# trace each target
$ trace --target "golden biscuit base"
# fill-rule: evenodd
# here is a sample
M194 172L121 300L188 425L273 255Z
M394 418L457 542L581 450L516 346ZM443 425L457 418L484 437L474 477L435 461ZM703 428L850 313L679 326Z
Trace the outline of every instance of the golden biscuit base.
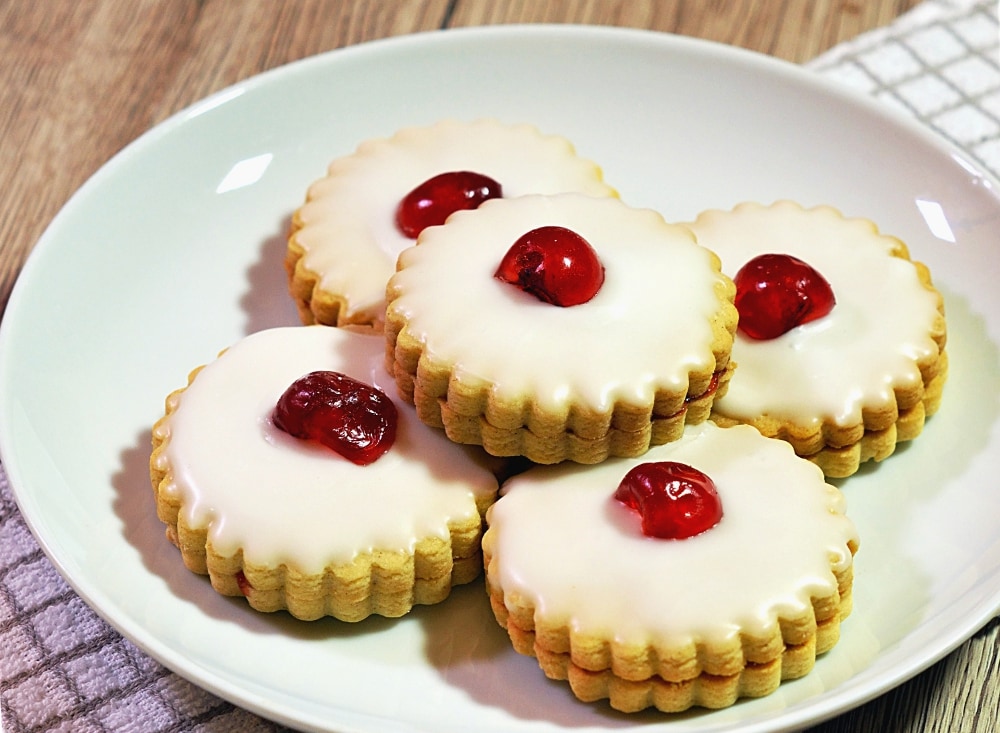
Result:
M577 632L565 625L548 625L528 599L505 594L489 577L490 557L486 554L487 585L492 610L498 623L506 630L517 653L536 658L544 674L550 679L568 681L574 696L587 703L607 699L612 708L627 713L653 708L670 713L681 712L693 707L724 708L745 697L763 697L775 691L782 681L800 678L812 670L818 655L830 650L840 639L840 624L852 611L853 564L835 573L838 588L830 595L815 597L800 617L779 616L772 635L754 638L744 633L724 641L700 641L674 647L616 643L612 630L607 636L592 636ZM848 545L853 555L858 545Z
M853 475L867 461L881 461L893 454L898 444L915 438L922 432L925 420L936 412L940 405L948 371L948 358L945 349L947 335L943 297L932 283L928 268L921 262L913 261L921 285L936 296L938 315L928 334L937 346L937 352L917 362L922 383L911 386L894 386L892 400L883 405L863 408L860 422L849 425L839 425L828 419L817 426L803 426L768 415L745 420L713 412L711 420L724 428L743 423L754 425L764 436L782 439L790 443L798 455L818 465L828 478L843 478ZM902 241L894 238L895 247L891 255L909 260L908 249Z
M296 239L295 234L303 226L296 210L292 220L284 262L288 285L289 293L295 303L301 322L305 325L323 324L333 326L373 326L370 320L361 313L352 318L349 314L346 298L340 294L325 290L319 286L320 275L305 265L305 251Z
M414 405L421 422L442 429L453 442L482 446L491 455L503 457L521 456L540 464L552 464L566 460L592 465L613 457L636 457L652 447L679 439L686 424L697 424L708 419L714 401L725 394L735 365L729 358L738 316L732 302L736 288L728 278L718 281L715 287L721 307L712 322L714 371L690 372L686 391L660 390L646 406L617 402L609 412L598 412L577 403L560 412L543 410L528 398L507 401L496 398L489 383L459 379L451 365L436 363L426 355L423 345L407 332L405 319L390 308L386 315L386 369L394 376L401 398Z
M483 568L480 544L484 515L490 501L482 499L476 516L467 522L449 524L450 538L426 537L418 541L412 552L389 550L360 553L350 562L329 565L317 573L303 572L291 565L260 565L244 560L242 549L228 556L215 551L208 534L208 527L192 527L185 519L181 498L172 490L173 476L166 453L169 442L168 419L177 408L184 391L182 387L167 397L165 414L153 428L150 474L159 519L166 525L166 536L179 549L185 566L195 573L209 576L213 588L224 596L244 596L252 608L263 613L285 610L298 619L315 620L327 615L351 623L373 615L400 617L417 605L431 605L445 600L453 586L469 583L479 576ZM203 366L190 373L190 385Z

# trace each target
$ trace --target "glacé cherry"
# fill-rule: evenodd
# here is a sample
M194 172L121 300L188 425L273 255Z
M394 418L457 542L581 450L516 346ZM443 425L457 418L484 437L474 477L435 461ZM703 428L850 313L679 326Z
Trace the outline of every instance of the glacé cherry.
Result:
M797 326L828 315L837 301L828 281L810 265L798 258L785 254L763 254L750 260L739 270L734 278L736 288L735 305L739 314L739 329L751 338L760 340L776 338Z
M663 539L685 539L699 534L715 526L722 519L722 505L713 480L696 468L679 462L662 461L641 463L625 475L615 493L614 498L640 513L643 535Z
M502 197L502 185L485 175L469 171L453 171L439 174L420 184L403 198L396 211L396 223L403 235L415 239L425 227L443 224L452 213L461 210L475 209L486 200Z
M369 465L380 457L393 445L396 434L398 415L395 405L385 393L375 387L335 371L315 371L298 379L287 388L278 401L272 416L274 424L282 430L297 438L316 441L329 448L356 464Z
M592 246L581 236L572 230L558 226L543 226L525 233L507 251L494 275L497 279L514 285L545 302L564 307L578 305L589 301L597 294L604 282L605 270Z

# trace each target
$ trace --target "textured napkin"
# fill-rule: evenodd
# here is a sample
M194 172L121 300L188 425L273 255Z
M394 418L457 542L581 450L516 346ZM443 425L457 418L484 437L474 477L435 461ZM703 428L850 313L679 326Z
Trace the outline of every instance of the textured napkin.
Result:
M996 0L928 0L886 27L875 30L843 44L809 62L807 66L829 78L838 80L911 114L962 151L975 162L1000 178L1000 48L998 44L998 4Z
M241 733L283 730L278 726L231 705L165 669L104 623L67 585L38 547L16 506L5 474L0 464L0 715L5 733L34 733L42 731L205 731ZM826 77L837 79L911 113L970 157L1000 178L1000 49L998 45L998 6L996 0L928 0L887 27L869 32L813 60L808 66Z

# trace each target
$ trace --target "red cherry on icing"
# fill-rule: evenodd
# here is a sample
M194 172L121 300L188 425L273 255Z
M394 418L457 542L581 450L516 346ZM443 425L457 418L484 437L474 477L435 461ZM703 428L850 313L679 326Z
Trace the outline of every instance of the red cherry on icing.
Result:
M461 210L475 209L485 201L502 196L502 186L490 177L470 171L453 171L439 174L420 184L403 198L396 211L396 223L404 235L415 239L425 227L443 224L452 213Z
M495 274L497 279L514 285L545 302L564 307L582 304L593 298L604 283L604 268L590 244L582 237L571 230L557 226L543 226L530 231L519 238L505 254Z
M734 279L736 287L735 305L739 314L739 329L752 339L773 339L797 326L823 317L831 311L836 301L831 286L823 276L804 261L786 254L764 254L749 260L737 273Z
M375 461L390 448L395 439L398 415L395 405L387 395L377 388L337 372L329 371L316 371L302 377L291 384L279 399L272 415L273 422L279 428L297 438L317 441L358 465L367 465Z
M716 525L722 518L722 506L714 482L704 473L686 464L676 462L665 461L641 463L627 473L614 494L614 498L639 512L642 519L642 531L644 535L664 539L683 539L697 535Z

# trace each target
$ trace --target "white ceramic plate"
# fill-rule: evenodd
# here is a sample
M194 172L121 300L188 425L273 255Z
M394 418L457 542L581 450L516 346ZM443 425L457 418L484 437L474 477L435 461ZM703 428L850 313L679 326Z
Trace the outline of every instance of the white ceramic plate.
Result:
M0 448L20 507L45 549L79 593L118 629L172 669L234 702L296 727L342 731L591 731L617 729L720 731L738 721L755 731L800 727L861 703L920 671L961 643L1000 609L1000 461L998 351L1000 340L1000 291L995 285L1000 205L992 182L915 127L790 65L731 49L659 34L595 28L535 26L490 28L412 36L342 50L273 71L209 98L154 129L116 157L78 192L44 234L17 284L0 335ZM566 687L544 679L533 660L516 656L492 619L480 584L458 590L447 602L396 621L374 619L353 627L329 620L308 624L252 613L242 601L218 597L204 580L185 571L155 516L146 470L151 424L160 416L164 397L220 349L258 329L297 322L285 288L281 261L289 215L331 158L351 151L360 140L448 116L528 121L573 139L582 155L596 159L627 202L659 209L670 219L687 220L703 208L787 197L868 217L910 244L914 257L928 262L947 300L952 371L943 406L918 440L878 467L842 483L863 540L857 564L855 613L844 626L842 642L804 679L782 686L775 695L717 712L627 717L573 700Z

